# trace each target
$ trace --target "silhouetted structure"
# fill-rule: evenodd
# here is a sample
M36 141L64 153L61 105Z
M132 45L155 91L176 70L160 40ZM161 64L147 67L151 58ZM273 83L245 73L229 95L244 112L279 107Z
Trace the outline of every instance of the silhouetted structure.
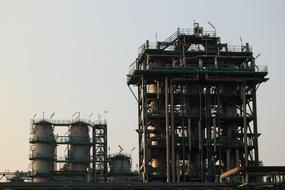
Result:
M256 65L251 48L248 43L240 46L230 46L226 43L221 43L220 38L216 36L216 32L205 31L195 22L193 30L180 28L172 35L164 41L160 41L153 43L146 41L139 49L139 54L136 60L130 67L127 83L138 87L138 94L137 98L138 104L139 164L143 182L159 181L166 182L188 182L192 181L209 182L218 181L219 176L225 172L237 167L256 167L260 166L258 150L258 138L260 134L257 127L256 96L257 87L263 82L267 81L267 66Z

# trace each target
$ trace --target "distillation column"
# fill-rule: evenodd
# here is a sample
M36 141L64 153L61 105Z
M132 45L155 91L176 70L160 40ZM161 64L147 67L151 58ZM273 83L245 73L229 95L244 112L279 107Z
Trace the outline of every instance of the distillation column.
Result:
M82 174L78 176L78 180L82 180L81 178L87 175L87 169L88 171L90 164L90 141L88 124L79 121L72 124L71 125L69 130L70 134L69 133L70 143L69 156L68 158L70 171L73 172L79 172Z
M55 153L55 148L56 148L52 125L48 122L44 120L39 121L34 123L33 119L32 121L31 138L30 137L31 149L30 160L32 160L32 181L35 182L46 182L52 180L52 172L56 170Z

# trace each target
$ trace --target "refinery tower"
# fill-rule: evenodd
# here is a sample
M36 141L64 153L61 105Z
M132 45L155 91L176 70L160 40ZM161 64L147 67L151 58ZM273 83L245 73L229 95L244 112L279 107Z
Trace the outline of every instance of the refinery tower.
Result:
M127 84L137 86L138 121L139 151L139 169L144 182L158 181L167 182L178 182L201 181L213 182L218 180L218 176L234 168L247 167L256 167L260 166L258 146L258 139L260 135L257 125L256 90L261 83L267 81L267 67L256 64L251 48L248 43L237 46L231 46L226 43L222 43L215 31L205 31L198 23L194 23L194 29L183 29L179 28L176 32L164 41L159 41L152 43L147 40L139 49L139 54L134 63L130 65L130 69L127 80Z

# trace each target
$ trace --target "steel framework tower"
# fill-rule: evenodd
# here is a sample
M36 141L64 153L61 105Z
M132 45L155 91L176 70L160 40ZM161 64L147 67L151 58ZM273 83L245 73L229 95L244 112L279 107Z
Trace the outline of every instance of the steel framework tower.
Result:
M99 123L100 124L95 124L93 127L93 139L94 139L92 148L94 149L92 150L94 158L93 159L93 168L95 168L95 170L93 170L94 179L97 179L94 181L101 182L106 182L108 177L107 170L108 161L107 156L107 124L103 124Z
M138 94L136 98L138 103L139 164L139 168L144 182L155 181L177 182L200 181L213 182L221 174L236 167L259 166L258 147L258 136L256 106L256 91L259 84L266 81L267 67L256 65L251 48L248 44L240 46L230 46L226 43L221 43L215 32L204 31L196 22L193 30L187 29L180 29L164 41L153 43L148 41L139 48L139 54L134 63L130 65L130 69L127 80L128 85L134 85L138 87Z

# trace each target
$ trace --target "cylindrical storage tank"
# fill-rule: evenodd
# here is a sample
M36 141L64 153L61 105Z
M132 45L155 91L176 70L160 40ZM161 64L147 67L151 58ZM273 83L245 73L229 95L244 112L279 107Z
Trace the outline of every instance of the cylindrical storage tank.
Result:
M73 123L70 127L70 134L69 132L70 144L69 156L68 158L70 165L70 171L76 171L87 172L87 170L89 166L90 158L90 141L88 124L85 123L80 121L79 122Z
M123 154L119 154L110 158L110 181L113 182L120 182L129 181L129 176L133 175L132 174L131 169L131 158L128 156Z
M33 124L31 134L32 132L32 135L30 141L31 145L31 149L30 160L32 160L32 181L35 182L48 182L51 176L51 172L55 170L55 146L56 148L55 141L55 137L54 137L52 125L48 122L44 120L34 123Z

